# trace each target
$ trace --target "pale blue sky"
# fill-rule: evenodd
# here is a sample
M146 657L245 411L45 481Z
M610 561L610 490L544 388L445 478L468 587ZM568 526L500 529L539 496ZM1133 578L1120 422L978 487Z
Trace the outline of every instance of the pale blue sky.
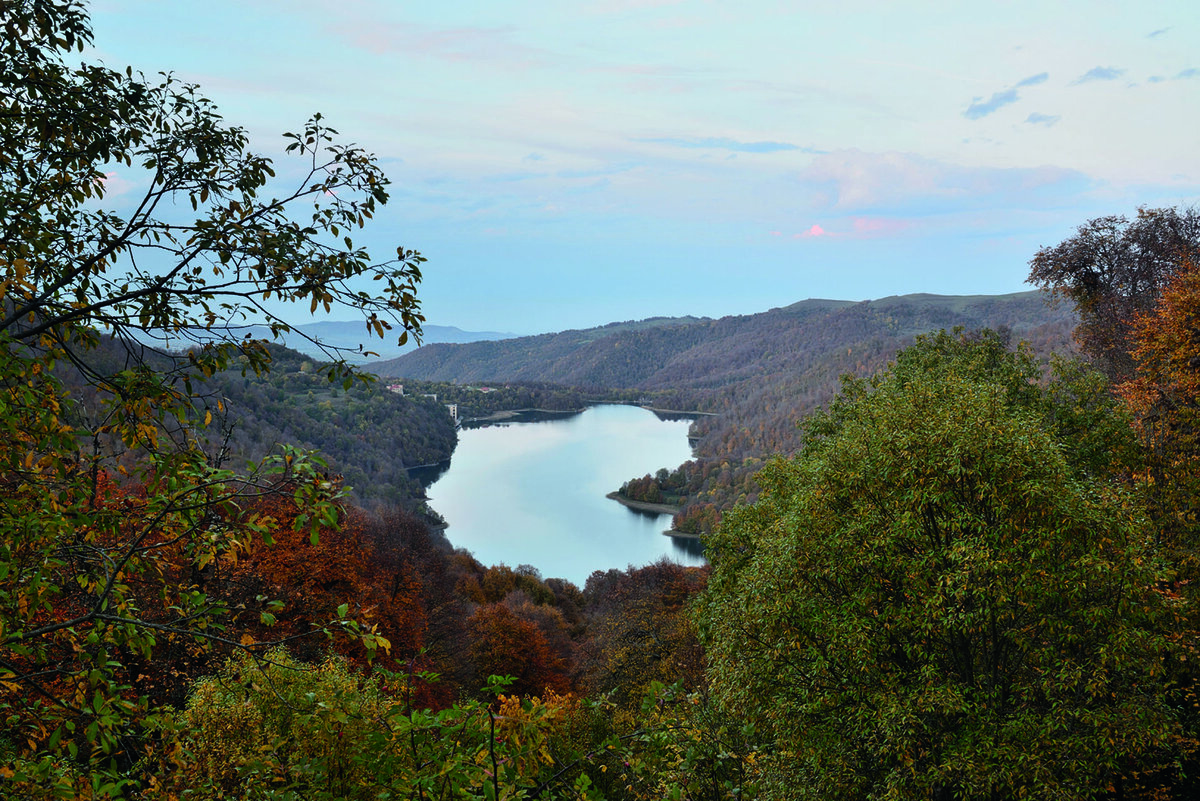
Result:
M111 66L167 71L200 84L230 121L251 130L256 148L272 156L282 150L279 136L318 111L349 138L377 153L393 181L392 201L371 229L370 240L381 255L403 243L430 258L421 294L429 323L528 333L660 315L751 313L810 297L865 299L912 292L997 293L1026 290L1027 262L1037 247L1056 243L1091 216L1200 201L1200 3L1180 2L903 2L697 2L664 0L409 2L386 0L103 0L92 5L97 55Z

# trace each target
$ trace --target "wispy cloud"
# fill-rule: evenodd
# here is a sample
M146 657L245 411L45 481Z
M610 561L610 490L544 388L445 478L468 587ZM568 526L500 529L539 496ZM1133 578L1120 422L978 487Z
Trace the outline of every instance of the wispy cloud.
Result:
M906 219L874 217L855 217L852 222L853 237L861 239L872 239L897 235L909 229L913 224Z
M1194 68L1189 68L1181 71L1175 76L1175 79L1188 79L1200 77L1200 69Z
M845 212L868 212L872 216L911 216L986 206L999 207L1009 203L1023 206L1036 205L1039 201L1060 202L1065 196L1075 198L1093 185L1085 176L1075 171L1056 167L1020 168L967 167L900 152L872 153L850 148L817 158L799 174L800 181L811 193L816 207Z
M1025 121L1026 123L1050 127L1057 123L1061 119L1061 115L1048 115L1035 112L1029 114Z
M632 140L641 143L657 144L690 149L718 149L744 153L771 153L787 151L798 151L815 154L823 152L812 148L799 146L791 143L767 141L744 142L724 137L691 138L662 137L658 138L643 138Z
M549 174L542 172L510 172L481 177L480 180L486 183L512 183L545 178Z
M986 102L976 98L963 113L967 119L978 119L993 113L1002 107L1017 102L1019 95L1015 89L1009 89L1001 92L995 92Z
M396 54L410 57L415 55L450 62L487 64L493 66L521 69L556 62L556 57L544 49L528 46L517 41L518 29L511 27L494 27L464 26L452 28L434 28L410 24L377 24L367 27L344 24L332 28L353 46L377 55Z
M1126 70L1122 68L1096 66L1078 78L1071 82L1071 86L1096 81L1109 81L1116 80L1125 74Z
M1013 87L993 93L986 101L976 96L963 114L965 118L974 120L990 115L1003 107L1017 102L1019 98L1017 89L1041 84L1047 81L1050 76L1046 71L1028 77L1016 83Z
M1153 31L1147 34L1146 37L1151 39L1160 37L1167 33L1167 32L1171 30L1171 27L1165 27Z
M814 238L826 236L831 236L818 224L814 224L807 230L797 234L793 235L793 238Z

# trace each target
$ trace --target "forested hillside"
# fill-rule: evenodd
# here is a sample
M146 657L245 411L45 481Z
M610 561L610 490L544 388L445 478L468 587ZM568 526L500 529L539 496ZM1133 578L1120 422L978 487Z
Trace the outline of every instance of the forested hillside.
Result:
M919 294L860 302L808 300L758 314L711 319L685 318L656 318L636 323L615 323L604 327L489 342L428 345L397 359L372 363L369 368L381 375L457 382L540 381L586 388L637 388L649 390L713 389L781 372L803 370L826 359L827 355L848 348L868 349L928 331L955 326L1009 328L1021 338L1059 340L1074 322L1070 311L1049 309L1038 292L999 296L942 296ZM857 359L838 360L853 365Z
M1049 306L1041 292L1029 292L998 296L943 296L919 294L861 302L809 300L757 314L718 319L666 318L494 342L427 346L401 358L371 365L380 374L449 381L551 381L600 393L626 392L662 408L716 412L695 422L696 459L656 483L660 492L685 498L675 527L690 533L709 532L722 511L738 501L754 500L757 490L752 478L767 455L792 452L801 444L797 421L835 396L841 374L869 375L883 367L917 334L939 329L991 327L1015 341L1028 341L1038 354L1071 352L1075 315L1069 308ZM633 499L648 499L636 490L650 486L644 481L633 484Z
M1065 338L1069 317L1040 310L1028 295L995 300L923 298L778 310L766 319L801 318L804 336L739 319L614 325L596 374L643 376L621 391L718 409L698 470L653 478L678 490L738 492L741 473L826 394L837 371L872 372L917 330L963 324L968 330L919 336L872 376L847 380L831 404L807 417L802 447L770 462L758 503L737 505L709 538L711 568L662 563L592 574L581 588L524 566L482 565L405 508L354 504L331 469L295 443L317 445L383 473L381 450L398 449L398 464L429 459L446 446L442 403L362 388L354 370L233 336L181 350L146 350L146 340L219 328L216 321L250 303L281 328L271 308L345 308L382 336L382 315L413 335L420 332L420 254L403 248L379 262L351 239L388 199L388 182L371 154L338 142L318 114L287 140L284 167L254 152L193 85L77 61L94 42L84 6L65 0L17 0L0 21L0 308L0 796L7 801L375 801L389 799L810 801L814 799L1144 801L1200 798L1200 338L1200 214L1167 208L1093 221L1060 246L1035 255L1033 279L1079 310L1081 349L1091 361L1043 361L1029 348L1012 348L1013 330L1043 351ZM577 394L530 385L494 393L459 386L492 402L573 404ZM125 164L134 206L105 205L105 169ZM661 386L634 341L679 369L680 390ZM245 469L232 454L267 447L273 431L290 441ZM378 296L349 288L377 278ZM736 466L719 455L754 453Z
M271 371L261 376L244 375L237 369L218 373L211 381L214 391L223 397L222 410L212 409L222 422L223 446L228 449L228 458L256 463L282 443L323 453L332 473L339 474L359 502L373 507L385 502L411 508L425 494L419 482L408 477L408 468L448 461L456 442L455 426L443 402L417 394L400 395L389 391L383 382L332 384L321 373L321 363L295 351L272 345Z
M330 383L325 373L330 365L279 345L265 345L270 358L270 370L257 375L236 364L209 377L193 379L192 387L198 412L212 414L212 426L198 436L213 462L240 470L287 446L320 452L331 474L340 475L356 501L370 507L395 504L411 509L420 505L425 494L421 484L408 476L408 469L449 460L456 442L455 426L444 404L419 392L400 395L389 391L383 382ZM85 375L67 359L55 369L57 376L68 386L78 403L71 411L80 427L93 428L102 424L108 393L102 386L123 370L129 358L123 346L103 337L88 355L89 375ZM178 355L139 348L139 359L156 370L167 374ZM164 420L168 433L178 429Z

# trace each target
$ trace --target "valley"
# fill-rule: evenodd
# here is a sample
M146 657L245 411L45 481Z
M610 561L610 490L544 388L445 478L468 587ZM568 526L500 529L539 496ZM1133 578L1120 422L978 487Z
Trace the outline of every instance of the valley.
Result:
M621 493L627 500L652 502L666 492L678 500L673 530L692 535L711 532L725 510L758 497L754 475L771 455L793 453L801 443L798 421L836 396L842 374L868 376L880 369L917 335L935 330L994 328L1014 344L1025 341L1040 358L1075 352L1071 334L1077 318L1069 308L1052 306L1043 294L1035 291L998 296L944 296L920 294L860 302L807 300L754 315L720 318L655 318L594 328L487 342L427 345L398 359L369 363L367 369L460 404L460 408L483 412L506 408L579 408L589 399L617 400L652 407L704 412L692 426L694 458L681 465L664 465L656 476L631 476Z

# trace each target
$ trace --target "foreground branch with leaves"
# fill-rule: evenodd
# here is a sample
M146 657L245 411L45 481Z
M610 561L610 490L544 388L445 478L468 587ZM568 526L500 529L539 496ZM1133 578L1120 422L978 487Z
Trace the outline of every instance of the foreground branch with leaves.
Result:
M7 783L62 797L123 795L135 785L130 769L145 753L155 711L138 680L155 660L205 660L213 652L268 647L230 628L229 607L206 586L214 570L237 559L256 540L270 540L278 521L259 510L258 498L281 493L298 507L293 522L311 532L339 523L341 488L314 457L289 449L242 476L223 468L199 443L213 416L193 401L202 380L234 365L255 373L269 369L270 355L263 344L238 335L245 322L264 323L277 333L289 330L278 310L297 303L307 310L344 307L361 314L369 334L382 336L396 324L401 342L423 322L415 293L423 258L402 246L390 260L376 261L350 237L387 201L387 180L370 154L339 141L318 115L285 139L287 187L278 188L274 162L250 150L246 131L226 124L196 86L69 60L92 41L87 14L75 0L17 0L0 4L0 440L0 718L0 773ZM100 401L85 413L55 375L68 364L93 387ZM106 197L112 175L139 187L131 199ZM326 365L328 380L355 380L344 359ZM260 621L270 623L274 608L265 596L255 603ZM333 619L313 630L347 627ZM383 641L365 630L368 648Z

